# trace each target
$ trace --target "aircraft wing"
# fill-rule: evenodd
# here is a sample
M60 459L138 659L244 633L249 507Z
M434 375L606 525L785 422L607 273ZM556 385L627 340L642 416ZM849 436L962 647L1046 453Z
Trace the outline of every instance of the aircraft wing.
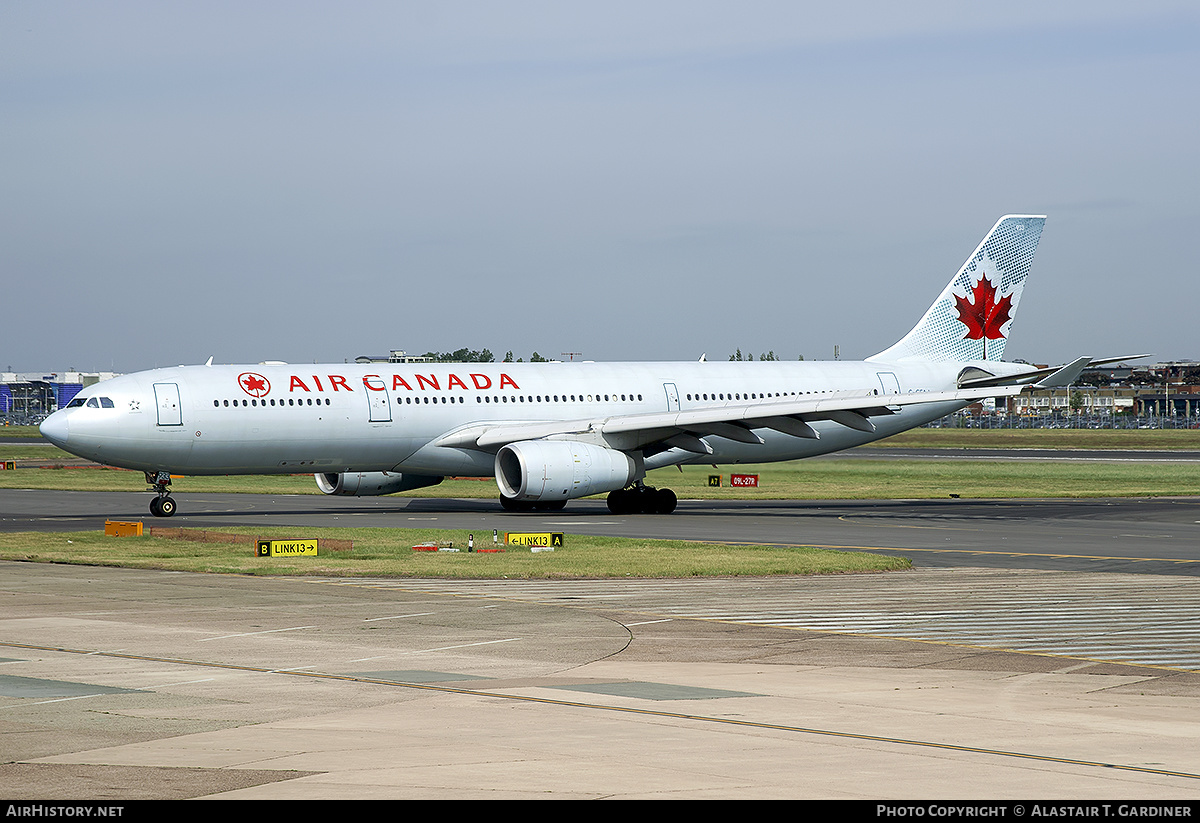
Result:
M601 439L615 449L628 450L661 443L704 454L712 451L700 438L711 435L748 443L764 443L754 429L771 429L795 436L816 439L820 436L808 423L828 420L859 431L872 432L876 429L870 418L894 414L899 407L940 402L970 402L985 398L1020 394L1026 386L1011 385L904 394L870 394L846 392L683 411L667 411L565 421L503 422L472 425L449 433L435 441L436 446L474 449L493 452L510 443L544 438Z

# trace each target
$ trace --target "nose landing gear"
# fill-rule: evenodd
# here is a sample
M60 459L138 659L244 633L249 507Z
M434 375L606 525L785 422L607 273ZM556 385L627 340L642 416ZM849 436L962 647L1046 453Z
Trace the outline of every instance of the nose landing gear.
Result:
M152 486L151 491L157 492L158 496L152 499L149 506L151 514L156 517L172 517L176 511L176 504L170 497L170 491L169 487L171 480L169 472L161 471L153 474L145 472L147 483Z

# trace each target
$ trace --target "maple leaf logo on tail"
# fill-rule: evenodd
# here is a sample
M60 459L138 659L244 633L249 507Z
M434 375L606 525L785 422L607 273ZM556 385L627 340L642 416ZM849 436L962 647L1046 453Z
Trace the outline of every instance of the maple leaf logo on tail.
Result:
M965 362L979 359L981 345L986 359L1001 359L1007 344L1008 327L1014 318L1046 218L1038 215L1006 215L999 220L910 331L896 343L868 359L873 362L924 360L935 362Z
M997 290L985 272L972 290L970 301L960 295L954 295L960 320L967 328L967 332L962 339L982 340L984 348L983 359L987 358L987 339L1004 339L1001 327L1011 319L1010 311L1012 308L1011 295L1001 297L997 300Z

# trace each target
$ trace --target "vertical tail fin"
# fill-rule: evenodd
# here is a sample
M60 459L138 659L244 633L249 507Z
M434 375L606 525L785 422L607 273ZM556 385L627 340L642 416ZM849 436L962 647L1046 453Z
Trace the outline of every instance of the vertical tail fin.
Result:
M1046 218L1042 216L1008 215L999 220L915 327L896 344L867 360L892 361L908 359L943 361L1000 360Z

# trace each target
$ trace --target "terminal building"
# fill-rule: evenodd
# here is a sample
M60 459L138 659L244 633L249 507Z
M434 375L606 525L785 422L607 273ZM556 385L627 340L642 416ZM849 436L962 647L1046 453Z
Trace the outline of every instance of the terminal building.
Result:
M118 376L113 372L86 372L69 371L60 373L28 373L0 372L0 423L7 425L34 425L55 410L66 406L75 395L85 387Z

